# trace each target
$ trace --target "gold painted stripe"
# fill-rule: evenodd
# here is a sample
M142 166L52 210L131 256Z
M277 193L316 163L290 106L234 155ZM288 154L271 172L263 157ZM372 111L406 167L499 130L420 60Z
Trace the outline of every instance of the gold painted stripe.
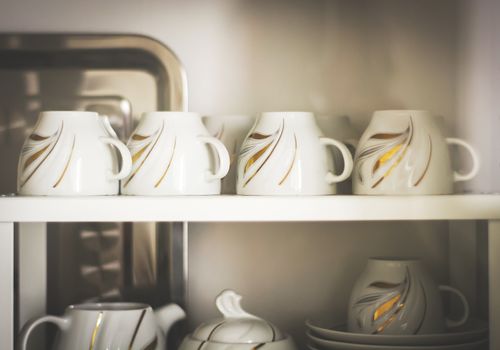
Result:
M26 161L23 167L23 172L27 168L37 159L50 147L50 143L44 147L40 150L30 156Z
M146 311L147 310L142 310L138 321L133 333L129 346L129 350L132 350L133 344L135 340L139 329L145 315Z
M149 143L146 145L137 152L136 153L132 155L132 162L133 164L140 158L143 153L151 143Z
M99 312L98 318L97 318L95 326L93 331L92 334L90 342L89 350L93 350L94 348L97 337L98 332L101 325L102 325L103 315L104 317L104 312Z
M432 141L430 135L429 136L428 135L429 139L430 150L429 155L425 169L422 175L421 176L414 185L415 187L418 186L425 176L429 168L430 163L432 156Z
M166 168L162 175L155 185L154 187L157 188L161 183L165 177L173 161L174 156L176 148L176 136L174 140L173 150Z
M54 183L53 188L57 187L60 183L64 177L67 170L71 161L75 145L76 137L74 134L72 146L68 160L59 178L55 184Z
M64 127L64 123L62 120L61 124L61 128L59 130L59 134L51 149L50 149L42 160L30 174L23 183L22 183L20 187L23 187L31 178L40 167L42 165L52 152L58 143L60 139Z
M272 143L272 141L266 145L252 156L250 158L246 163L244 169L244 174L248 171L251 166L265 153Z
M291 164L289 168L282 179L279 183L280 187L283 184L288 177L292 170L295 163L297 152L297 140L295 132L294 135L294 153L293 158Z
M397 308L397 303L399 302L401 298L401 294L397 294L386 302L381 305L377 308L376 309L373 315L373 321L376 321L387 313L396 306Z
M148 158L151 153L152 152L161 136L164 129L164 123L163 121L161 129L154 143L148 152L145 157L137 168L131 175L125 183L124 186L125 188L135 176L142 167L145 162Z
M274 151L279 143L283 134L285 126L285 121L283 118L282 125L282 126L280 134L276 143L272 149L270 153L260 166L248 180L244 183L243 187L246 187L251 180L255 177L266 163L272 155Z

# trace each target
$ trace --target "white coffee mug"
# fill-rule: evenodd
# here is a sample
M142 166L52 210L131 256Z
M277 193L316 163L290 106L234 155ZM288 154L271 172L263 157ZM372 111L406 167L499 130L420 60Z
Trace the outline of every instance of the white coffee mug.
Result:
M341 142L334 139L323 137L321 132L316 123L313 113L307 112L267 112L262 114L245 140L240 151L238 166L237 193L245 195L325 195L337 193L335 184L345 180L350 176L353 164L352 157L347 147ZM340 150L344 160L344 168L340 176L334 173L333 155L327 150L330 145Z
M126 146L111 134L110 127L103 118L94 112L72 111L48 111L39 113L38 120L31 135L25 140L18 165L18 193L22 195L49 195L60 196L83 195L115 195L119 193L119 180L127 176L131 169L131 156ZM122 159L122 168L118 172L119 160L113 148L118 150Z
M20 333L19 342L19 350L27 349L30 334L37 326L43 323L54 323L59 329L59 334L55 346L55 350L78 350L87 349L92 350L111 349L148 350L166 350L166 337L169 330L174 323L186 317L184 312L177 304L170 304L153 311L149 305L134 303L97 303L95 304L82 304L69 306L62 317L47 315L27 322Z
M209 116L203 117L204 123L212 136L216 137L218 139L224 144L230 155L230 168L228 173L222 180L222 185L221 194L236 194L236 168L239 151L242 144L245 138L255 122L255 118L244 115L218 115L216 116Z
M132 156L133 167L130 176L122 181L122 194L133 195L211 195L220 194L221 180L228 172L230 162L228 153L222 142L210 135L203 123L199 114L186 112L150 112L143 115L127 144Z
M437 285L423 267L419 260L369 259L366 268L356 282L351 293L348 311L348 331L357 333L378 334L419 334L442 333L448 328L457 327L465 324L469 316L469 306L465 297L460 291L449 286ZM441 292L451 292L458 296L463 305L463 316L458 320L445 319Z
M368 127L361 138L356 152L353 176L353 190L354 194L389 195L416 195L449 194L453 192L453 182L466 181L476 176L479 170L479 158L473 147L463 140L452 138L445 138L441 133L437 118L427 111L412 110L375 111ZM467 150L473 160L472 169L466 174L461 174L453 171L451 167L450 154L448 147L449 144L461 146Z

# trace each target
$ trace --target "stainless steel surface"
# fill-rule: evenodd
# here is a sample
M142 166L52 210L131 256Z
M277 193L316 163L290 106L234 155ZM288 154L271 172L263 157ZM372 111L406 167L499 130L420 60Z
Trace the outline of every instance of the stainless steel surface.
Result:
M0 38L0 145L0 152L3 162L0 172L0 193L15 193L17 160L22 144L41 110L91 110L108 116L119 137L125 141L143 112L155 110L187 110L187 82L184 70L174 53L160 42L144 36L131 35L29 34L2 34ZM89 300L138 300L157 306L173 300L184 305L186 291L185 264L185 232L179 224L157 226L153 223L134 224L130 223L94 224L48 224L47 235L47 254L47 282L39 277L32 290L47 288L47 304L39 298L30 301L30 293L24 282L32 280L43 266L34 266L30 269L30 263L45 255L45 250L37 257L28 257L36 250L35 241L26 240L28 231L18 249L20 290L17 295L19 328L29 318L45 312L60 314L68 304Z

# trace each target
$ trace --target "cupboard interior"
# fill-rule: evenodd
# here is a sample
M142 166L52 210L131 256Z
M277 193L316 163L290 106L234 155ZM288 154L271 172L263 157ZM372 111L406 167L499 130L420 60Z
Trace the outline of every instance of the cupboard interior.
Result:
M400 108L428 109L444 117L448 135L465 137L477 147L483 159L480 176L460 190L474 192L495 192L500 189L498 152L500 147L496 133L500 122L495 109L500 99L498 86L500 71L494 62L500 52L500 42L493 39L500 34L500 26L494 22L500 4L494 0L393 1L389 0L323 1L221 1L213 6L224 11L203 14L189 8L206 21L168 21L168 17L188 8L179 2L179 7L160 22L164 32L153 32L176 51L187 68L190 85L190 109L208 114L249 113L279 109L305 109L330 117L348 115L360 132L367 126L372 110ZM461 288L468 297L474 313L487 320L487 244L484 222L289 223L189 223L188 329L216 315L212 300L223 288L234 288L244 295L244 305L253 312L269 319L304 343L303 323L304 317L316 317L326 314L345 319L347 297L351 286L369 256L420 256L439 283L450 283ZM167 31L174 25L179 26L178 39ZM203 35L191 36L190 28L204 30Z
M270 320L283 330L292 334L301 344L305 344L304 320L308 318L328 320L334 323L344 323L347 318L347 305L352 286L363 270L369 257L400 258L420 258L437 283L451 285L461 290L469 301L472 317L488 320L488 257L486 223L479 221L417 221L401 222L384 222L269 223L189 223L188 329L192 330L202 322L219 316L213 301L220 291L230 288L243 295L243 306L251 312ZM450 316L458 313L454 300L449 300L449 295L442 295L450 308Z

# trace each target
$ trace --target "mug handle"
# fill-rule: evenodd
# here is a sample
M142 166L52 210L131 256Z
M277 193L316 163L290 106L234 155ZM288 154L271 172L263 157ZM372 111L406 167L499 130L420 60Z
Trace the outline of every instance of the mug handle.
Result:
M342 143L332 138L320 137L320 143L326 146L333 146L337 148L341 152L344 162L344 167L343 172L339 175L335 175L334 173L330 172L327 173L326 178L327 183L330 184L337 183L346 180L351 175L353 168L353 159L351 153L347 147Z
M49 316L44 316L37 319L33 319L27 322L23 327L21 331L18 346L19 350L27 350L28 340L30 335L33 330L39 325L46 322L55 324L57 326L62 330L68 329L69 323L69 319L65 319L65 318L48 315Z
M465 324L469 317L470 310L469 309L469 305L466 298L462 292L461 292L457 289L450 286L444 285L440 285L438 288L440 292L450 292L458 296L463 305L463 311L464 313L462 317L458 320L454 320L447 318L445 320L447 328L452 328L461 326Z
M215 137L207 136L199 136L199 139L203 142L209 145L213 146L213 148L216 152L219 160L218 168L215 173L208 172L206 176L207 181L211 181L221 179L226 176L229 170L230 164L230 157L228 152L226 148L222 142Z
M107 132L113 137L118 139L118 137L115 131L111 125L109 118L107 115L102 114L100 116L102 119L103 124Z
M112 137L101 137L100 140L104 143L109 144L117 148L121 156L122 160L122 164L121 169L118 173L114 174L110 172L108 176L108 180L121 180L128 176L132 169L132 161L130 152L127 147L119 140Z
M452 145L456 145L461 146L467 150L471 156L473 162L472 169L466 174L461 174L455 171L453 177L454 175L454 181L457 182L470 180L478 174L480 165L479 157L477 153L473 147L468 143L460 139L456 138L446 138L447 144Z

